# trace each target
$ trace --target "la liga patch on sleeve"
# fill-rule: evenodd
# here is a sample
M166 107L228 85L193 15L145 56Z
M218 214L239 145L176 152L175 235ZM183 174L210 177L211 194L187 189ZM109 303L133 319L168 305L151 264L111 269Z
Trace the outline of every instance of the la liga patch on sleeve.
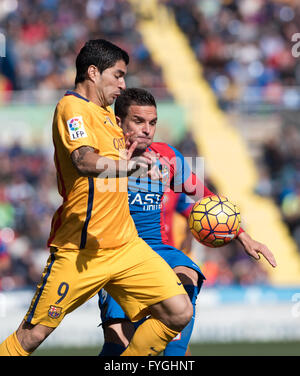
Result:
M88 136L85 130L83 121L82 116L78 116L72 118L67 121L68 130L70 135L71 140L76 140L76 139L88 137Z

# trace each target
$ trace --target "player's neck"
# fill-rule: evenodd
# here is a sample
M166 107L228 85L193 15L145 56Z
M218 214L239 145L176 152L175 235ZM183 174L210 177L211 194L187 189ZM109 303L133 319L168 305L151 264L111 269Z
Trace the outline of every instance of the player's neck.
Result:
M97 93L94 87L90 85L89 85L87 81L85 81L85 82L77 84L74 90L77 93L83 97L94 103L99 106L105 108L107 107L103 102L97 95Z

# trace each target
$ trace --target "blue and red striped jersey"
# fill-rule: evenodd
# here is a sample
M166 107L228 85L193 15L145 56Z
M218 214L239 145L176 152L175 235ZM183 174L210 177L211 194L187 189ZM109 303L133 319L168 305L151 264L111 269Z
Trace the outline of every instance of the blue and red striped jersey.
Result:
M152 180L148 177L142 178L129 177L128 184L128 192L130 211L135 223L139 236L143 238L149 245L154 245L160 243L168 244L168 236L166 232L163 208L163 198L167 191L171 189L180 192L188 193L192 195L196 192L203 192L203 197L213 194L197 177L191 170L188 164L181 153L176 149L165 143L153 142L148 149L159 155L159 166L163 177L159 180Z

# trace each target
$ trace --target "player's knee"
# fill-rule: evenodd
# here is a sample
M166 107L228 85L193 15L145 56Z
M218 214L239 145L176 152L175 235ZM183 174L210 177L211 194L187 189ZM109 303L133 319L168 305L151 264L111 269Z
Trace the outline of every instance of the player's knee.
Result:
M187 304L185 310L178 313L170 318L170 323L168 326L169 328L174 330L180 332L186 327L192 318L193 313L193 309L191 304Z
M162 321L165 325L171 329L179 332L183 330L185 326L189 323L192 317L193 313L193 306L187 294L181 294L168 299L154 306L152 306L151 313L155 317Z
M173 315L173 321L176 326L175 330L179 331L183 330L185 326L189 323L192 318L193 314L193 306L188 296L184 295L184 303L182 299L182 303L180 305L181 309L177 312L175 314L175 318Z

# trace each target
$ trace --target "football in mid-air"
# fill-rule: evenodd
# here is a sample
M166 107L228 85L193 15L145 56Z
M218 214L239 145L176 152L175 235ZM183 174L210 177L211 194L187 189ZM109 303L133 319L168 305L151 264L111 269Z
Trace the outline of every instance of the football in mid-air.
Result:
M189 216L189 227L196 240L206 246L214 248L224 246L233 240L237 235L240 228L241 221L240 212L236 205L231 202L225 197L217 195L212 195L204 198L195 203L193 208Z

